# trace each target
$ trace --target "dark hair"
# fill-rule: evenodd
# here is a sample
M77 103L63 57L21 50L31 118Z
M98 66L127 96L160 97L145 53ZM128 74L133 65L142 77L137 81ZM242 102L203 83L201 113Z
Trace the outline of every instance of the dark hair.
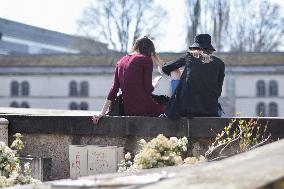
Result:
M134 44L132 48L132 52L134 52L135 51L140 53L146 56L151 57L156 55L155 48L154 44L151 39L150 39L146 36L145 35L144 37L137 39Z

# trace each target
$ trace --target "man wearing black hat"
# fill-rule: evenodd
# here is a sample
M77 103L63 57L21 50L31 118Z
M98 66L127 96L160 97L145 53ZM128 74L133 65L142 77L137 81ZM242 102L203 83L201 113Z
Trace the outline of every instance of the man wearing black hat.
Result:
M166 109L166 116L174 120L180 117L218 117L218 99L221 95L223 82L225 74L225 66L223 61L212 55L215 50L211 43L211 36L207 34L200 34L195 37L194 42L189 48L187 52L176 60L165 63L162 68L163 72L170 76L174 72L178 72L180 67L184 66L184 70L180 77L180 81L169 102Z

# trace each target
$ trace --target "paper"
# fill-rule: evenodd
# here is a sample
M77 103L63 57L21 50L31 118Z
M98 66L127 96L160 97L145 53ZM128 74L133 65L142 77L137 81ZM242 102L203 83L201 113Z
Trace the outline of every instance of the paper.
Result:
M100 174L105 173L113 173L117 171L117 147L115 146L104 147L96 146L88 146L88 175Z
M98 174L105 173L115 173L118 169L118 164L120 164L121 160L124 159L123 147L109 146L86 145L70 145L69 148L70 173L70 178L73 179L83 176Z
M70 145L69 148L69 152L70 170L70 178L77 178L82 176L86 176L88 175L87 172L87 148L84 148L84 146L76 145Z
M156 77L152 80L152 84L154 88L156 88L160 79L162 78L162 76L158 76Z

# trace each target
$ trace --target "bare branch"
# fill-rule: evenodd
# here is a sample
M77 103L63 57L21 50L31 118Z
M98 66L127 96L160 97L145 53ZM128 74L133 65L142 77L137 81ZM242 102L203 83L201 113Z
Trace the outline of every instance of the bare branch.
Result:
M81 18L79 22L79 26L81 30L88 31L88 33L92 33L96 38L106 42L114 49L122 52L126 52L130 43L132 46L134 40L143 34L149 34L153 37L155 37L156 33L159 29L159 24L165 20L166 11L159 6L152 0L119 0L115 1L111 0L96 0L94 4L86 9L83 13Z

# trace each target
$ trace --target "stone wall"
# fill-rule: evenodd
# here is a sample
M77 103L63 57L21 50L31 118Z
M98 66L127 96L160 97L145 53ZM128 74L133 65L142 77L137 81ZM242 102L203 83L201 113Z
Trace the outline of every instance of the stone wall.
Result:
M2 115L1 117L8 119L9 123L9 144L13 140L12 135L18 132L22 133L24 137L25 148L21 155L28 155L52 158L52 179L60 179L69 177L68 146L76 144L109 145L122 146L128 151L135 152L137 148L136 141L142 138L148 140L156 136L161 133L167 136L172 136L181 137L186 136L190 140L199 142L194 153L198 153L206 148L209 139L215 137L215 133L219 132L230 122L231 118L205 118L181 119L174 121L167 118L133 117L107 117L102 119L98 125L93 125L90 116L42 116L36 115L32 116L24 115ZM269 126L268 130L274 139L284 138L284 118L259 118L259 122L264 126L267 122ZM242 118L246 120L251 118Z

